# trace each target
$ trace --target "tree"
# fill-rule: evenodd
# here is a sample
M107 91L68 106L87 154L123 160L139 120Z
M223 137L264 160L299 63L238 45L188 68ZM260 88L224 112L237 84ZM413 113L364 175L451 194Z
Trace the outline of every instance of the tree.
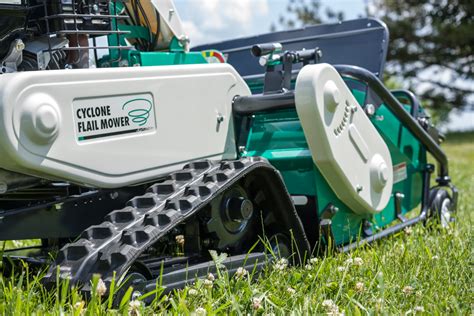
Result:
M474 59L474 2L470 0L414 0L408 1L386 0L374 0L370 12L382 19L388 26L390 33L390 40L386 75L405 79L410 88L416 91L421 97L425 106L434 111L441 119L446 118L450 110L454 108L461 109L467 107L473 107L474 97L474 79L473 75Z
M381 19L387 24L390 34L390 40L385 78L396 78L408 88L415 91L420 97L424 105L442 119L446 118L451 109L474 108L474 77L473 73L474 61L474 0L369 0L367 7L367 14ZM320 16L321 6L320 1L290 0L288 7L288 18L280 18L280 24L285 27L319 23L323 21ZM327 17L334 19L343 16L333 12Z
M321 15L321 9L322 9L320 0L290 0L287 9L288 13L284 16L280 16L279 21L280 26L285 29L290 29L307 25L313 25L325 22L336 22L344 20L344 14L341 12L336 12L327 7L324 13L324 16ZM274 31L277 27L272 24L272 30Z

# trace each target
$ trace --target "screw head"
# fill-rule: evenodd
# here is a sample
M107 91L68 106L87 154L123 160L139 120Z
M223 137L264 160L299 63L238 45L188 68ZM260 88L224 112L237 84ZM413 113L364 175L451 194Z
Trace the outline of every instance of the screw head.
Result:
M365 111L368 116L370 117L374 115L375 113L375 106L372 104L367 104L365 107Z

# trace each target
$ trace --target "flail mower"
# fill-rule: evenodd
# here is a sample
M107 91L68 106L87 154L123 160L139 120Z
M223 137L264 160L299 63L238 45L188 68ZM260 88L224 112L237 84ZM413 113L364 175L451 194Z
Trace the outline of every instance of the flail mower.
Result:
M0 0L0 240L40 239L41 246L3 251L5 257L51 267L44 280L48 285L65 278L89 291L92 276L99 273L105 282L124 276L141 292L155 289L157 277L167 289L178 288L214 269L210 249L229 255L222 263L231 273L242 267L262 269L271 251L296 263L331 249L347 251L387 236L434 216L447 226L457 205L457 190L450 182L447 157L440 147L441 137L413 93L406 90L389 91L381 82L388 43L388 30L380 20L361 19L266 34L191 48L172 0L126 1L92 0ZM404 214L419 207L419 214L409 219ZM428 163L427 154L431 154L438 165Z

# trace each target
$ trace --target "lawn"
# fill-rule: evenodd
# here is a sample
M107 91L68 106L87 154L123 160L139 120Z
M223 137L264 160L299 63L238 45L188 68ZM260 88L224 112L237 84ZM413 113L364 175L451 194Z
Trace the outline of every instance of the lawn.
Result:
M474 134L452 134L444 147L450 159L450 168L453 181L460 190L460 200L456 224L450 229L428 228L418 225L383 241L347 254L340 254L313 260L303 267L290 267L284 262L276 262L268 266L263 277L257 279L250 271L240 271L239 275L230 277L224 272L199 281L189 288L167 295L160 295L151 305L145 306L139 293L128 292L120 303L100 297L101 286L94 286L99 290L86 302L76 289L70 290L66 283L57 289L48 291L40 285L41 274L28 273L28 269L18 271L14 277L0 277L0 313L17 315L44 314L60 315L65 314L81 315L116 314L148 314L157 313L209 315L215 313L254 314L341 314L351 315L374 314L470 314L474 313L474 304L472 287L473 239L472 235L474 188Z

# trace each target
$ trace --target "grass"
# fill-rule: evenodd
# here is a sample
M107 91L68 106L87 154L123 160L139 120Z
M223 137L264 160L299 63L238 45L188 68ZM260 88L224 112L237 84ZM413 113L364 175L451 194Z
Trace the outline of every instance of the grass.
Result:
M444 147L450 158L450 168L453 180L460 190L460 200L456 223L451 230L443 230L419 225L375 244L347 254L340 254L315 260L304 267L289 267L282 261L266 267L265 276L257 279L251 272L238 278L229 276L224 271L206 280L200 280L193 286L156 299L148 307L141 303L144 297L129 290L120 305L100 296L101 289L96 278L93 287L98 289L87 302L76 289L71 289L64 283L56 289L48 291L40 283L42 273L32 274L26 266L11 277L0 277L0 313L11 315L47 314L56 315L155 314L165 313L174 314L195 314L200 315L218 313L249 314L333 314L344 313L348 315L379 314L472 314L474 309L472 286L473 241L472 226L473 221L472 204L474 197L474 134L452 135Z

